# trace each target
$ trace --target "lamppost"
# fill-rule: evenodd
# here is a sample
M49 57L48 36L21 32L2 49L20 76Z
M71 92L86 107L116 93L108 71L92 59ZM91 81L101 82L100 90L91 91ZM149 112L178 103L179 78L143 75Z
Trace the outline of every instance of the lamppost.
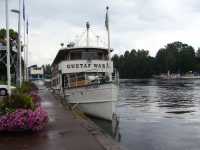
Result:
M7 48L7 78L8 90L8 94L11 95L11 82L10 67L10 45L9 30L9 17L8 13L9 15L8 6L8 0L5 0L5 4L6 16L6 32L7 46L6 44Z
M17 62L17 84L20 88L21 86L22 79L22 75L21 71L22 73L21 58L21 15L20 11L21 7L21 0L19 0L19 10L12 9L11 12L18 14L18 55L17 59L18 57Z

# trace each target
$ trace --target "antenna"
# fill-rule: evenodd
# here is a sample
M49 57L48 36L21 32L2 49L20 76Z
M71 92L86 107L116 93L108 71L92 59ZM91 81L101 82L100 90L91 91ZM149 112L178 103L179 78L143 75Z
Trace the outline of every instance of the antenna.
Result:
M100 36L98 35L96 36L97 40L97 46L99 46L99 40Z
M86 40L87 44L86 42L88 48L89 44L89 32L90 26L89 22L86 22L87 35L87 40L86 38L87 42Z

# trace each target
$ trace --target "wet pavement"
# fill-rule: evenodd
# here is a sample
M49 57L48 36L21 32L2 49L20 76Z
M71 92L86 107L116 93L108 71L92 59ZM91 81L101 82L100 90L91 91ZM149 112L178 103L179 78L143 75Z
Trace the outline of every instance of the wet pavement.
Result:
M0 133L0 150L102 150L105 148L98 141L84 126L83 122L76 118L70 111L66 111L58 99L57 101L54 96L44 87L40 85L39 93L42 99L42 105L47 111L49 115L49 122L48 126L44 131L37 133L28 133L30 132L22 133Z

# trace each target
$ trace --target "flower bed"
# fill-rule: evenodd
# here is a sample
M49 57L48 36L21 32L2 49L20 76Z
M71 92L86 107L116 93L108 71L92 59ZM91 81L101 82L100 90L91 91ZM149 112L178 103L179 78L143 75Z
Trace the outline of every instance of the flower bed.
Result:
M1 117L0 118L0 131L24 131L28 130L35 131L39 131L43 129L46 126L48 122L48 115L46 111L41 107L38 107L33 111L29 109L18 109L14 112L4 115Z
M40 106L41 99L38 95L37 90L36 91L34 87L34 90L23 90L27 92L20 92L23 91L21 89L15 93L9 98L7 98L0 102L0 132L4 131L8 132L25 131L39 131L45 128L48 122L48 115L46 111ZM25 89L32 89L29 87Z

